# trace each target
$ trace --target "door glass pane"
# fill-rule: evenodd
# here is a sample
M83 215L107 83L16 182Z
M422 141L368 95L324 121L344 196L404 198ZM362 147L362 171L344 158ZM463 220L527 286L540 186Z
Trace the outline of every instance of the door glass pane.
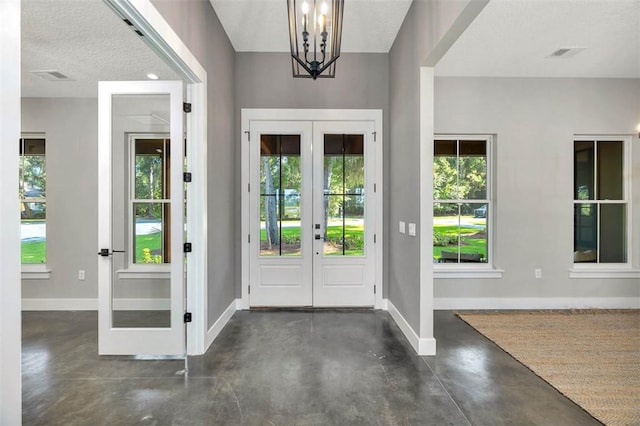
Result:
M170 249L170 143L168 138L170 113L169 95L113 95L112 101L112 238L110 250L115 250L111 256L112 274L112 327L117 328L169 328L171 319L170 304L171 293L168 264L171 260ZM147 271L148 275L131 278L121 272L133 269Z
M623 204L602 204L600 207L600 252L599 261L602 263L623 263L627 261L626 250L626 237L625 233L626 225L626 206Z
M323 189L324 235L324 255L364 256L364 234L365 229L364 216L365 212L364 135L326 134L324 139Z
M597 146L598 158L597 162L598 166L598 186L598 200L623 200L623 141L599 141Z
M301 188L302 174L300 159L300 135L261 135L260 178L260 256L301 256L301 205L302 197Z

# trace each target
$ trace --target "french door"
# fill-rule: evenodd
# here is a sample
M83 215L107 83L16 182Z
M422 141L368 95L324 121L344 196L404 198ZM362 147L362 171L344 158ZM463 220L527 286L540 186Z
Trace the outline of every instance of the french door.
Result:
M185 196L183 178L184 165L183 88L181 81L157 81L153 82L99 82L99 231L98 263L99 309L99 355L185 355L184 298L185 260L183 252Z
M375 172L374 125L373 121L265 121L255 120L250 122L249 147L249 235L247 240L249 255L249 306L310 306L319 307L342 306L373 306L375 302L375 223L376 219L374 179Z

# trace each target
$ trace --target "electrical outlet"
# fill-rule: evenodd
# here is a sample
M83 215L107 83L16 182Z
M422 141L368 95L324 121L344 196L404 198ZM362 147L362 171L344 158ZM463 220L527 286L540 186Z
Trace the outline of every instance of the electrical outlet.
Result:
M78 273L78 279L81 280L85 280L85 270L79 270Z
M406 232L406 228L405 225L406 225L404 221L400 221L399 224L399 232L403 234L407 233Z
M540 268L537 268L534 270L535 278L538 279L542 278L542 272Z
M410 236L416 236L416 224L414 223L409 223L408 230Z

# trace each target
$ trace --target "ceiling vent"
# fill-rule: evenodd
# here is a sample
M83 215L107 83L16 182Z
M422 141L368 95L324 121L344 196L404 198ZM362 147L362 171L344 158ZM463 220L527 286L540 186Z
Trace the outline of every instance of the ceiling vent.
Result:
M72 81L74 80L56 70L34 70L29 72L45 80L50 81Z
M563 47L565 48L560 48L555 51L548 57L552 58L567 58L572 57L586 49L583 47Z

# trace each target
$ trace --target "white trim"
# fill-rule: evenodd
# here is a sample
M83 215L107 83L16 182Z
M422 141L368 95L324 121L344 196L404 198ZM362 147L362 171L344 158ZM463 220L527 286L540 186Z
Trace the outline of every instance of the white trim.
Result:
M18 168L18 142L20 135L21 111L20 89L21 67L21 0L5 0L0 2L0 57L2 61L0 68L0 138L2 142L0 150L0 233L2 237L0 245L0 342L0 411L0 425L20 425L22 420L21 339L21 322L20 307L21 293L20 270L20 217L17 210Z
M420 205L419 244L420 248L419 261L419 292L418 296L419 322L419 336L421 340L426 338L429 343L428 347L421 349L435 355L433 303L434 276L433 270L433 153L435 124L434 123L435 110L434 101L434 92L435 88L434 67L421 67L419 71L420 85L419 138L419 158L420 166L419 183ZM419 344L417 350L422 346Z
M376 172L374 178L376 185L376 216L375 231L376 235L375 254L376 269L375 274L376 291L374 303L374 308L379 309L384 306L383 273L383 249L384 245L383 206L384 191L383 182L383 118L382 110L378 109L250 109L242 108L241 113L241 133L240 137L241 151L241 240L241 297L238 301L238 309L249 309L250 305L248 288L249 289L250 250L247 238L251 231L250 206L251 199L248 190L250 179L250 167L249 134L251 121L307 121L312 122L335 121L345 122L356 121L373 121L376 134Z
M50 267L49 269L46 264L22 264L21 269L21 277L24 281L26 279L33 280L46 280L50 279L51 271Z
M209 329L207 332L206 339L205 349L202 353L206 352L206 351L218 336L224 327L229 321L238 308L240 303L240 299L234 299L231 303Z
M40 299L22 298L22 311L98 311L98 298L84 299L78 299L74 298L66 299Z
M599 279L640 279L640 269L634 268L596 268L601 265L589 265L594 267L590 268L586 267L577 267L569 269L569 277L572 278Z
M171 309L170 299L166 298L117 298L113 300L113 310L124 311L137 311L160 310L167 310Z
M437 279L503 279L504 270L500 269L471 267L469 268L464 268L460 266L456 268L450 268L438 267L437 264L434 268L434 278Z
M396 308L391 301L388 301L388 311L394 320L418 355L423 356L436 354L436 341L434 337L424 338L420 338Z
M192 354L204 353L207 324L207 299L208 253L207 223L208 219L207 201L207 73L204 68L149 0L104 0L119 15L133 23L146 36L142 39L181 76L187 81L187 101L192 103L192 112L187 115L187 157L188 169L193 175L193 181L188 185L187 208L189 215L187 226L187 235L195 250L188 256L187 273L186 309L197 319L187 325L187 353Z
M588 309L592 308L599 309L636 309L640 308L640 296L638 297L591 297L587 298L575 297L549 298L456 298L435 298L435 309L440 310L453 310L457 309L474 310L490 310L513 309L519 310L536 309Z
M121 269L116 271L118 279L170 279L170 268L168 264L166 267L156 266L155 265L146 270L142 268L135 268Z

